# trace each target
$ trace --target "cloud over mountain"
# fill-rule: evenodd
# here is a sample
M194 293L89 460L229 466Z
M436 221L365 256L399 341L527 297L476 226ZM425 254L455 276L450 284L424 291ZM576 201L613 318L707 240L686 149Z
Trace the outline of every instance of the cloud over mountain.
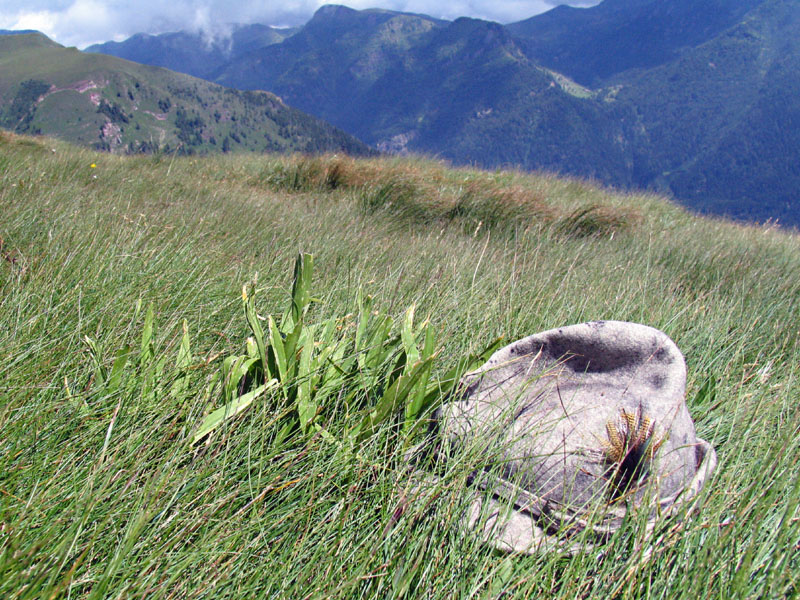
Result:
M62 44L83 47L89 44L114 39L118 41L138 32L158 33L177 30L202 31L212 38L226 36L228 23L262 23L275 26L295 26L306 22L319 7L327 3L323 0L288 0L278 3L265 3L260 0L243 0L233 3L222 0L144 0L134 3L123 0L4 0L4 9L0 17L0 29L33 29L41 31ZM552 0L350 0L346 4L356 9L377 8L420 13L447 19L468 16L503 22L509 22L526 18L542 12L557 4L566 3L576 6L587 6L597 4L599 0L572 0L568 2Z

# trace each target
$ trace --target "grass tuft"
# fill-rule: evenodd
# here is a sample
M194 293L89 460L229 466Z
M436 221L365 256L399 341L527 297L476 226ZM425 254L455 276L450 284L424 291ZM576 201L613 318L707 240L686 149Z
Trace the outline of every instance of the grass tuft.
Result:
M576 210L569 214L558 219L555 225L555 231L564 236L581 238L585 237L610 235L618 231L626 229L641 218L633 211L623 211L617 208L606 206L590 204Z

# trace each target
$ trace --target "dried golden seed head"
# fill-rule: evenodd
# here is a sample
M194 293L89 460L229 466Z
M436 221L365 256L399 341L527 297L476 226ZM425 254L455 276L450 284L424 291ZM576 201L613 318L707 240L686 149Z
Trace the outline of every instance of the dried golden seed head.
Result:
M648 458L652 458L663 443L666 438L654 439L655 423L639 409L632 413L627 411L623 408L620 412L620 422L607 422L606 427L608 440L604 442L605 451L609 462L619 462L628 454L635 451L647 450Z
M610 480L613 485L611 494L616 497L624 495L635 482L646 479L649 471L649 464L667 437L655 438L655 424L649 417L645 416L641 408L632 413L622 409L620 413L620 420L606 423L606 429L608 440L603 442L606 462L611 466Z
M613 422L606 423L606 429L608 437L608 441L604 442L606 457L611 462L620 462L625 454L625 439Z

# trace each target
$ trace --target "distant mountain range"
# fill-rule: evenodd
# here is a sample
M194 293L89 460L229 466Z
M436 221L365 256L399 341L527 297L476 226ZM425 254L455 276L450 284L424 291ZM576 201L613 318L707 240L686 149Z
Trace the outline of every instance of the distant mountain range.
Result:
M621 152L608 152L620 128L584 101L589 92L567 82L557 86L555 76L528 58L506 29L499 24L465 18L447 23L422 16L375 10L357 11L344 7L324 6L302 30L281 44L272 45L233 61L217 74L216 81L242 89L261 87L275 90L285 100L345 129L376 148L390 152L419 152L441 156L459 164L475 164L486 167L516 165L562 171L569 156L571 173L607 180L624 168Z
M226 35L214 37L198 32L175 32L156 35L141 33L121 42L110 42L89 46L85 51L106 54L145 64L158 66L206 79L212 79L220 68L248 53L282 41L298 31L294 28L275 28L258 24L247 25L231 24Z
M130 153L164 151L187 153L242 150L259 151L347 152L353 154L373 154L377 153L352 136L319 119L287 106L276 95L266 92L233 90L176 72L99 54L89 54L62 47L38 32L15 35L0 35L0 126L20 133L52 135L76 143L104 150Z
M709 212L760 219L777 218L784 223L800 226L800 3L796 0L767 0L745 15L739 22L708 41L680 54L678 58L648 70L619 76L619 86L607 88L603 98L612 96L636 116L633 139L637 149L633 180L637 184L672 193L690 206Z
M261 26L234 27L229 44L212 44L196 35L137 36L119 44L94 46L91 50L154 63L146 54L155 51L172 69L199 74L217 83L245 90L269 89L291 105L326 120L382 151L430 153L460 164L545 170L593 178L620 188L644 188L671 194L688 206L703 211L756 220L776 219L787 225L800 225L800 4L794 0L607 0L589 9L562 7L509 26L467 18L448 22L421 15L379 10L356 11L342 6L323 6L307 24L293 33Z
M548 68L564 73L583 85L597 87L605 85L613 76L631 69L648 69L676 59L684 52L706 42L739 23L748 12L763 3L763 0L606 0L597 6L581 9L561 5L546 13L508 26L509 31L523 42L527 52Z

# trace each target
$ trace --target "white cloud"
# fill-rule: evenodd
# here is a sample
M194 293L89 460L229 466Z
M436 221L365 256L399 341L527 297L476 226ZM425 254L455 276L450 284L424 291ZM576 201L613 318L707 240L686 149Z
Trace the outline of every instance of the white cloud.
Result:
M48 35L52 35L55 30L55 25L57 18L55 13L48 11L35 11L31 12L19 12L13 15L0 15L0 29L19 30L26 30L30 29L40 31Z
M228 0L140 0L134 3L128 0L2 0L5 7L0 15L0 29L37 29L62 44L82 47L97 42L123 39L138 32L157 33L179 30L192 30L205 32L209 41L226 35L228 23L261 23L280 26L295 26L306 22L319 7L327 3L323 0L288 0L280 2L265 2L261 0L241 0L234 3ZM379 7L395 10L428 14L435 17L450 19L467 16L503 22L521 20L549 9L561 0L341 0L343 4L359 9ZM597 4L600 0L566 0L570 5L581 6Z
M53 9L27 10L23 9L11 14L7 13L0 17L0 29L34 29L42 32L62 44L83 46L93 42L110 39L119 33L127 33L127 31L118 31L125 20L125 16L105 3L94 0L76 0L69 5Z

